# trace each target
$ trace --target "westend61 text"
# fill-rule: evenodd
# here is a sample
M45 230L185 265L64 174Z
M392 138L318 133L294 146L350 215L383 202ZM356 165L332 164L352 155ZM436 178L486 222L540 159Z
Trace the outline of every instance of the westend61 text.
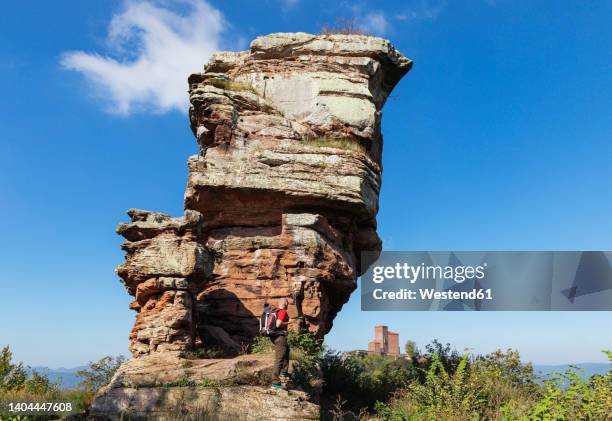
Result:
M377 300L414 300L418 299L427 300L493 300L492 289L474 289L470 291L437 291L431 288L429 289L418 289L418 295L416 290L402 289L398 291L384 291L381 289L375 289L373 292L373 298Z

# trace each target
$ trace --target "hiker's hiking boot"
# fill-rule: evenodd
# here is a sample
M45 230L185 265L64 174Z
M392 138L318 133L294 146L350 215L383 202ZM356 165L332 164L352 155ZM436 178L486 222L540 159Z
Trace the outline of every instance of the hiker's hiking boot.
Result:
M283 385L280 383L272 383L271 388L274 391L281 391L279 390L287 391L287 388Z
M288 388L289 387L290 377L287 375L280 374L280 384L286 388Z

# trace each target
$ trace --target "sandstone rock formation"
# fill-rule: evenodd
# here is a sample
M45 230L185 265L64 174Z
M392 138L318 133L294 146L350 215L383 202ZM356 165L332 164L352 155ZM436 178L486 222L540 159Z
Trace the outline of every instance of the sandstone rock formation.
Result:
M208 232L207 246L218 253L213 278L198 295L198 300L209 304L202 317L222 321L221 326L237 341L248 340L256 331L257 323L253 315L260 314L264 303L297 290L303 293L303 314L309 328L321 337L329 331L335 316L355 288L356 277L361 273L359 257L362 250L380 250L381 243L375 231L381 171L381 108L396 83L410 68L411 62L396 51L388 41L374 37L347 35L315 36L303 33L271 35L254 39L248 52L214 54L203 73L190 76L191 126L201 148L201 154L189 159L189 178L184 207L203 213Z
M289 297L293 328L300 326L322 338L330 329L336 315L356 287L356 280L369 262L360 262L361 251L380 251L381 243L375 229L381 178L381 110L391 91L413 64L384 39L361 35L314 35L303 33L281 33L255 38L248 51L214 53L203 72L189 76L190 124L201 150L188 160L189 177L185 197L185 215L176 219L163 214L132 209L128 213L132 221L118 226L118 233L125 237L126 262L116 270L133 299L131 306L138 313L130 338L130 350L135 357L149 358L172 351L178 359L199 348L217 348L234 355L247 346L258 333L258 320L265 303L274 303L281 297ZM121 376L131 369L148 371L139 363L129 362ZM98 407L112 408L101 401L114 393L108 390L96 400ZM111 387L129 387L115 379Z
M196 337L195 308L195 296L202 287L202 283L211 279L213 262L211 254L202 244L205 239L201 232L203 224L202 215L194 211L186 211L184 217L172 218L166 215L134 209L130 209L128 213L132 220L130 224L119 224L117 232L129 240L121 246L126 253L126 263L118 267L117 271L128 291L135 299L129 306L138 312L134 326L130 335L130 350L135 356L147 354L153 351L184 351L193 349Z
M186 351L209 343L234 352L257 335L258 318L265 303L283 297L298 298L298 308L289 306L295 324L299 312L305 326L321 337L331 329L333 319L356 286L356 279L361 273L360 251L380 251L381 243L375 229L381 178L381 109L396 84L412 65L384 39L359 35L312 35L300 32L257 37L248 51L213 54L204 72L189 76L190 124L200 146L200 153L188 159L189 177L185 200L185 216L177 218L145 211L129 210L132 223L119 225L118 232L125 237L126 263L118 268L118 274L135 300L131 307L139 313L131 335L131 351L135 356L163 350Z
M245 355L231 359L221 359L189 360L180 358L174 353L160 352L127 361L118 371L110 384L101 389L90 409L90 418L96 420L119 419L123 415L125 419L161 420L175 419L228 420L234 421L249 420L319 420L319 406L309 401L308 394L299 391L268 393L273 356Z

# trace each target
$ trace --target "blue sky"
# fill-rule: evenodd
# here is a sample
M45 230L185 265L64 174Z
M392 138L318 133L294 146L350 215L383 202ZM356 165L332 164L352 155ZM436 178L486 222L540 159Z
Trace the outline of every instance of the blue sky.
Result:
M384 108L384 172L378 228L388 250L611 250L612 237L612 57L612 2L420 1L353 2L265 0L259 2L145 1L58 1L33 4L14 2L4 5L0 20L0 285L0 344L10 343L18 359L31 365L74 366L105 355L127 353L127 336L135 315L127 308L130 300L113 271L123 258L114 229L131 206L180 215L186 179L186 158L198 150L185 113L187 72L200 70L209 54L218 49L244 49L255 35L283 31L316 32L343 16L389 39L416 63ZM357 291L336 320L327 342L337 349L365 348L375 325L384 323L400 333L400 340L414 339L421 346L435 338L479 353L507 347L518 348L526 360L547 364L604 360L599 350L612 347L612 312L558 313L491 312L487 313L361 313Z

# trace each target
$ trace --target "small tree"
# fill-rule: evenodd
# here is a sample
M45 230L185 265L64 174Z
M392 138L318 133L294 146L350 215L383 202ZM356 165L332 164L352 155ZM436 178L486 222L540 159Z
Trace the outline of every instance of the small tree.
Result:
M94 393L101 387L109 383L117 370L127 359L123 356L112 357L110 356L106 356L95 362L90 362L88 369L77 371L76 376L82 378L79 384L80 387L92 393Z
M33 371L28 375L28 368L24 367L22 363L13 363L12 359L13 355L8 345L0 351L0 393L10 391L25 391L30 394L35 395L43 395L57 392L60 386L56 383L52 383L47 374L41 372Z
M435 338L431 343L426 345L426 355L428 362L425 368L429 370L434 355L437 355L438 360L443 366L445 370L448 374L453 374L462 359L462 355L448 343L444 345Z
M34 371L31 374L30 378L26 380L25 384L25 388L27 392L33 395L43 395L54 392L58 391L60 387L59 383L53 383L49 378L47 374Z
M0 353L0 391L5 390L12 390L22 388L27 380L27 373L22 363L14 364L12 360L13 355L7 344Z
M415 341L409 340L405 343L405 354L406 354L410 357L416 357L419 353L419 351Z

